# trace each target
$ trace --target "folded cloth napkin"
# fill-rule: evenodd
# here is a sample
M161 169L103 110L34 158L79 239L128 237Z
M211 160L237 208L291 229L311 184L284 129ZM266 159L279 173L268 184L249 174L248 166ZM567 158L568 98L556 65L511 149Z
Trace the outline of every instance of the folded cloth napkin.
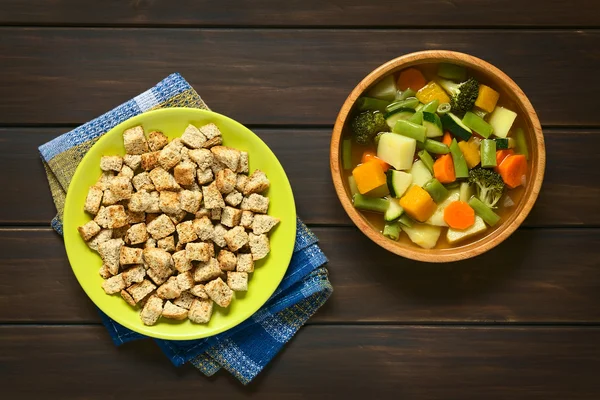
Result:
M317 237L298 219L294 252L286 274L276 291L263 307L243 323L221 334L205 339L186 341L155 340L167 357L177 366L189 362L209 377L223 367L245 384L249 383L268 363L302 326L325 302L333 290L328 278L327 269L323 266L327 261L317 244ZM59 234L63 234L62 217L67 188L78 164L97 139L121 122L149 110L172 107L190 107L208 109L205 103L190 85L178 74L172 74L152 88L97 118L39 147L54 201L58 212L51 225ZM115 344L119 345L146 337L121 326L100 311L103 322Z

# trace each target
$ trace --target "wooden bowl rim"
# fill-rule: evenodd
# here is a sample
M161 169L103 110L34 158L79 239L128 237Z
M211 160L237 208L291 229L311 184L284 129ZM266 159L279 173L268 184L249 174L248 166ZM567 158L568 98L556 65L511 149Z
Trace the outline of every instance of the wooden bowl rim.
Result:
M516 83L502 71L488 62L468 54L445 50L429 50L406 54L384 63L369 74L354 88L345 101L338 114L332 134L330 146L330 165L333 182L338 197L347 214L358 228L375 243L393 253L413 260L439 263L463 260L477 256L500 244L518 228L530 212L540 192L544 176L546 159L543 133L537 114L528 98ZM528 184L516 210L493 233L467 245L445 249L423 249L416 246L404 244L390 240L373 228L370 224L354 207L345 189L340 166L340 141L345 121L353 106L362 93L376 81L394 71L418 64L438 62L450 62L463 65L492 77L504 87L505 91L514 95L514 100L525 113L524 118L527 125L532 145L530 153L530 176L533 181Z

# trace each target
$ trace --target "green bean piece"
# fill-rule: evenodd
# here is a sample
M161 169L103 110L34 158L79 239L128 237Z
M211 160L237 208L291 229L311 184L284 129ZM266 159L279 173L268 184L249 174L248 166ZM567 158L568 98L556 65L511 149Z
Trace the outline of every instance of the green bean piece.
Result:
M427 139L425 142L424 149L431 153L438 154L448 154L450 151L449 147L445 144L439 141L431 139ZM418 146L418 141L417 144Z
M383 235L393 240L398 240L399 238L400 233L402 230L400 225L398 221L393 223L385 223L383 231Z
M480 147L481 157L481 166L484 168L491 168L497 166L496 157L496 141L489 139L484 139L481 143L481 149Z
M450 146L450 151L454 164L455 174L456 178L469 178L469 172L467 164L463 154L459 147L457 142L454 137Z
M400 224L410 228L412 227L414 222L408 215L404 214L398 219L398 221Z
M519 128L515 131L514 139L515 137L515 147L518 153L524 155L527 160L529 160L529 154L527 142L523 129Z
M387 106L385 110L388 114L393 112L401 108L406 108L415 109L419 103L418 99L414 97L411 97L406 99L402 100L395 101Z
M352 198L355 194L359 193L358 187L356 183L356 181L353 175L350 175L348 179L349 188Z
M423 112L421 111L416 111L408 120L408 121L416 124L421 125L423 121Z
M451 111L451 105L448 103L443 103L439 105L436 111L439 115L442 115L447 113Z
M409 88L404 91L401 92L400 96L398 96L397 100L405 100L410 97L414 97L416 94L417 93L413 90Z
M458 189L460 186L460 182L455 181L444 185L446 189L451 190Z
M358 193L353 196L354 207L361 210L385 213L385 212L389 206L389 200L361 195L362 194Z
M412 138L420 142L424 142L426 138L426 129L424 126L413 123L406 120L398 120L393 128L393 132L408 137Z
M352 140L348 138L349 139L344 139L342 145L342 160L343 168L344 170L348 170L352 168Z
M438 74L440 77L457 81L464 81L467 76L467 71L465 67L459 65L447 63L440 63L438 70Z
M438 204L445 200L449 195L449 191L435 178L430 179L422 188L429 193L435 203Z
M436 99L432 101L424 105L424 106L422 109L423 112L435 113L436 112L439 105L439 101L440 100Z
M420 158L429 171L433 174L433 169L434 161L430 154L425 150L422 150L418 152L419 159Z
M386 107L391 103L389 101L368 97L362 97L357 100L356 106L359 111L380 111L385 112Z
M468 204L472 207L476 214L480 216L488 225L493 226L500 220L500 216L494 212L486 205L480 200L474 196L469 200Z

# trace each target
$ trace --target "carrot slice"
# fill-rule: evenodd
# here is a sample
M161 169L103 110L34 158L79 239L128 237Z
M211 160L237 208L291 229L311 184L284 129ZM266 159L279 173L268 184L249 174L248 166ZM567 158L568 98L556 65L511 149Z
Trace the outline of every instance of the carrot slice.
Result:
M446 144L447 146L451 146L450 145L452 141L452 135L449 133L451 132L445 131L442 139L442 143Z
M453 160L450 154L445 154L436 160L433 167L434 171L434 175L437 180L442 183L450 183L455 181L456 179Z
M475 214L474 209L470 207L468 203L460 201L456 201L451 203L445 208L444 213L444 219L447 224L452 228L457 229L467 229L475 223Z
M417 69L413 68L409 68L402 71L399 76L397 83L398 88L401 90L405 90L409 88L415 91L418 91L425 86L427 82L422 73Z
M361 163L366 163L370 161L375 161L381 164L382 168L385 173L390 167L390 165L376 156L374 153L368 151L363 154L361 159Z
M511 155L514 155L514 150L510 149L506 149L502 150L498 150L496 153L496 165L499 166L505 158Z
M498 167L498 171L506 185L510 188L515 188L523 184L527 171L527 161L525 155L511 155L506 157Z

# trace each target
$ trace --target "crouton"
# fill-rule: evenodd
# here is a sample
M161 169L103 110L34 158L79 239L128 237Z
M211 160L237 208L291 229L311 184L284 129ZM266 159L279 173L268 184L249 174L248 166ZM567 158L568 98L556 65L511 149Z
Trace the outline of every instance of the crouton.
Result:
M124 243L122 239L110 239L98 245L98 251L101 257L103 262L108 268L112 276L113 275L117 275L119 268L120 254L120 250Z
M148 277L157 285L162 285L172 274L172 270L168 269L160 270L156 270L149 268L146 271Z
M187 243L185 249L187 258L191 261L198 261L207 262L210 258L214 256L214 246L210 243L204 242L199 243Z
M102 156L100 162L100 166L101 170L106 171L113 171L118 172L121 170L123 162L123 158L119 156Z
M159 192L155 191L149 192L150 196L150 200L148 204L147 205L146 213L150 213L157 214L161 212L160 207L160 196ZM149 223L148 221L145 223Z
M127 154L123 157L123 161L132 171L136 171L141 165L142 156L140 155Z
M127 244L134 245L146 242L148 239L148 235L146 229L146 223L139 223L131 226L128 230L126 234L124 239Z
M112 193L118 200L118 201L123 200L129 200L132 195L133 189L130 178L122 176L117 176L112 179L109 185L109 189Z
M221 278L217 278L205 284L205 290L209 297L217 304L222 307L228 307L233 297L233 292Z
M119 261L121 265L141 264L143 262L142 253L142 249L122 246L120 250L120 256Z
M184 250L183 250L175 252L172 256L173 262L174 262L174 266L177 271L181 273L188 271L192 269L192 265L191 262L187 257L186 251Z
M220 208L214 208L210 210L210 219L212 220L219 221L221 220L222 210L224 209Z
M250 229L254 219L254 213L250 211L244 210L242 213L240 224L242 226L245 228Z
M91 186L89 190L85 201L84 208L85 211L95 216L98 212L103 198L103 190L95 186Z
M244 174L247 174L249 171L249 156L247 152L241 150L240 155L240 159L238 169L236 172Z
M215 177L217 176L218 172L219 172L227 168L227 166L219 161L215 159L214 160L211 166L212 167L210 167Z
M254 262L252 256L252 254L238 254L237 259L236 271L249 273L254 272Z
M140 223L145 222L146 216L145 212L136 212L132 211L127 208L126 207L125 211L127 215L127 223L131 225Z
M134 176L134 172L129 166L125 165L123 165L121 170L118 174L117 176L120 177L125 177L129 179L133 178Z
M219 136L212 139L208 140L204 143L203 148L209 149L215 146L218 146L222 144L223 142L222 137Z
M191 289L195 284L194 280L193 275L190 271L186 271L177 275L176 280L177 278L177 283L180 289L183 291Z
M202 194L200 191L184 190L180 192L180 197L181 209L189 213L194 214L197 212L200 207L202 200Z
M198 238L202 241L207 241L212 239L213 231L213 227L212 223L208 217L203 217L192 221L192 226Z
M103 279L107 279L111 277L112 275L110 272L108 267L104 264L103 264L99 270L99 274Z
M150 171L149 175L157 191L177 191L181 189L179 185L175 180L175 178L164 169L160 167L158 167Z
M111 179L115 176L113 171L103 171L101 175L94 186L95 187L103 191L107 189Z
M250 176L248 181L244 189L243 193L247 196L253 193L261 193L268 189L270 185L270 182L267 177L265 173L257 169Z
M242 210L247 210L252 211L256 213L261 213L266 214L268 210L269 204L269 198L255 193L253 193L243 199L240 206Z
M213 123L209 123L209 124L204 125L199 128L200 132L208 139L213 139L213 138L222 136L221 132L217 126Z
M177 142L172 141L160 151L158 161L159 165L165 170L169 170L176 166L181 160L181 148L175 143Z
M216 245L222 248L227 246L227 244L225 240L225 235L227 234L228 230L224 226L219 223L219 224L215 225L213 229L213 233L212 240Z
M203 284L195 284L189 291L192 295L202 299L207 299L209 298L205 291L204 286Z
M163 214L155 213L146 213L146 218L145 222L147 226L149 224L157 218Z
M138 126L128 129L123 132L123 140L126 153L129 154L140 155L149 151L148 143L147 143L143 128L141 126Z
M238 191L243 193L244 190L249 178L247 175L243 174L237 174L236 179L236 184L235 189Z
M186 147L182 147L181 151L180 149L181 158L181 162L188 162L194 166L194 168L197 168L197 165L192 161L191 160L189 156L189 152L190 150Z
M182 162L175 166L174 171L174 177L177 183L184 186L188 186L195 183L196 173L196 168L193 163L188 161L189 162Z
M185 211L181 210L180 211L174 214L167 214L168 216L175 225L176 225L181 222L185 218L187 214Z
M156 289L156 287L153 283L146 279L144 279L140 282L134 284L127 288L127 292L133 297L136 303L140 302L142 300Z
M179 239L179 243L185 244L186 243L192 242L198 239L198 237L196 233L193 225L193 221L188 221L178 224L176 227Z
M207 149L195 149L189 151L188 154L191 160L198 166L199 170L204 171L210 168L213 162L214 157L211 151Z
M229 250L234 252L238 250L248 243L249 238L243 227L237 226L227 232L224 236L225 241Z
M236 291L248 291L248 274L245 272L239 272L231 271L227 273L227 284L231 290Z
M148 239L144 245L144 248L155 248L157 247L157 243L155 239L151 238L148 238Z
M265 234L257 235L250 233L249 238L250 249L252 254L253 260L258 260L263 258L267 256L270 251L270 245L268 237Z
M179 287L176 277L172 276L163 284L157 289L157 294L160 298L165 299L174 299L180 296L182 291Z
M209 183L213 181L214 177L213 171L209 168L210 169L202 170L198 169L196 174L196 178L199 185L204 185Z
M193 278L195 282L205 282L220 276L221 272L220 266L218 261L214 258L210 258L207 262L202 262L197 266L195 268L193 272Z
M95 221L91 220L82 226L77 228L80 234L84 241L88 241L91 239L101 231L100 227Z
M146 212L148 209L152 200L151 194L145 191L141 191L132 194L130 200L128 204L128 209L133 212Z
M146 271L142 265L136 265L122 272L121 274L123 277L126 287L128 287L135 283L139 283L143 281L146 275Z
M219 263L221 271L236 271L237 258L235 254L227 250L222 249L219 253L217 259Z
M150 269L153 269L158 271L167 270L171 270L173 265L173 261L171 255L163 249L157 248L145 248L143 251L143 259Z
M170 235L176 230L175 226L169 217L163 214L159 216L147 225L147 230L150 235L156 240L161 239Z
M174 252L176 247L175 246L175 240L173 235L171 235L164 238L157 240L157 247L164 250L168 252Z
M103 191L102 204L104 206L108 206L117 204L120 200L110 189L107 189Z
M183 189L188 191L197 192L201 194L201 188L195 180L191 185L188 185L182 186Z
M105 242L111 239L112 237L112 230L110 229L102 229L101 231L90 240L87 243L90 248L95 251L97 251L100 244Z
M187 146L193 149L197 149L201 148L203 144L208 140L200 131L196 126L190 124L185 130L181 137L181 141Z
M183 308L187 310L191 307L192 303L195 298L190 292L186 291L184 291L179 297L173 300L173 304L177 305L179 307Z
M114 294L119 292L125 288L125 283L122 274L118 274L107 279L103 281L102 286L103 290L108 294Z
M141 155L141 165L142 169L146 171L150 171L154 169L159 166L159 162L158 162L160 154L160 152L158 151L152 151L154 152L145 153Z
M140 314L141 319L144 325L150 326L155 325L162 313L163 309L163 300L157 296L151 296L146 303L143 308Z
M121 227L127 225L127 216L122 205L112 205L99 210L99 211L94 220L97 224L104 228L112 229Z
M137 303L136 303L134 298L125 290L121 290L120 294L121 296L130 306L135 307Z
M217 173L215 181L218 190L223 194L227 194L233 191L237 180L237 177L235 173L229 169L225 168Z
M228 204L233 207L237 207L241 203L243 199L243 195L239 192L236 190L234 190L226 196L224 200Z
M257 214L254 218L251 226L253 233L257 235L261 234L265 234L269 232L273 227L277 225L280 221L279 219L268 215L261 214Z
M137 192L146 191L150 192L156 189L153 184L148 172L144 171L136 175L132 179L132 183Z
M226 166L228 168L233 171L237 171L238 169L240 157L240 151L236 149L223 146L216 146L211 148L211 152L213 153L215 159Z
M222 196L215 183L214 182L209 185L202 188L203 193L204 205L208 210L215 208L221 208L226 207Z
M148 144L151 151L155 152L160 150L164 148L168 143L168 138L162 132L158 131L153 131L148 134Z
M188 318L191 322L200 324L209 322L211 318L212 314L213 306L213 301L209 299L194 299L190 307L188 314Z
M181 210L181 205L178 192L162 191L159 196L159 205L160 209L163 213L170 214L178 214Z
M198 219L200 219L206 216L207 217L210 219L211 214L210 210L206 209L205 207L201 207L195 214L195 218Z
M119 239L124 239L128 230L129 230L130 226L128 223L127 225L126 225L122 227L113 229L112 238L114 239L121 238Z
M240 223L242 215L242 210L241 210L228 206L223 209L221 219L221 224L228 227L232 228L236 226Z
M169 319L179 320L183 320L187 318L188 314L188 310L175 305L169 301L166 301L162 312L162 316Z

